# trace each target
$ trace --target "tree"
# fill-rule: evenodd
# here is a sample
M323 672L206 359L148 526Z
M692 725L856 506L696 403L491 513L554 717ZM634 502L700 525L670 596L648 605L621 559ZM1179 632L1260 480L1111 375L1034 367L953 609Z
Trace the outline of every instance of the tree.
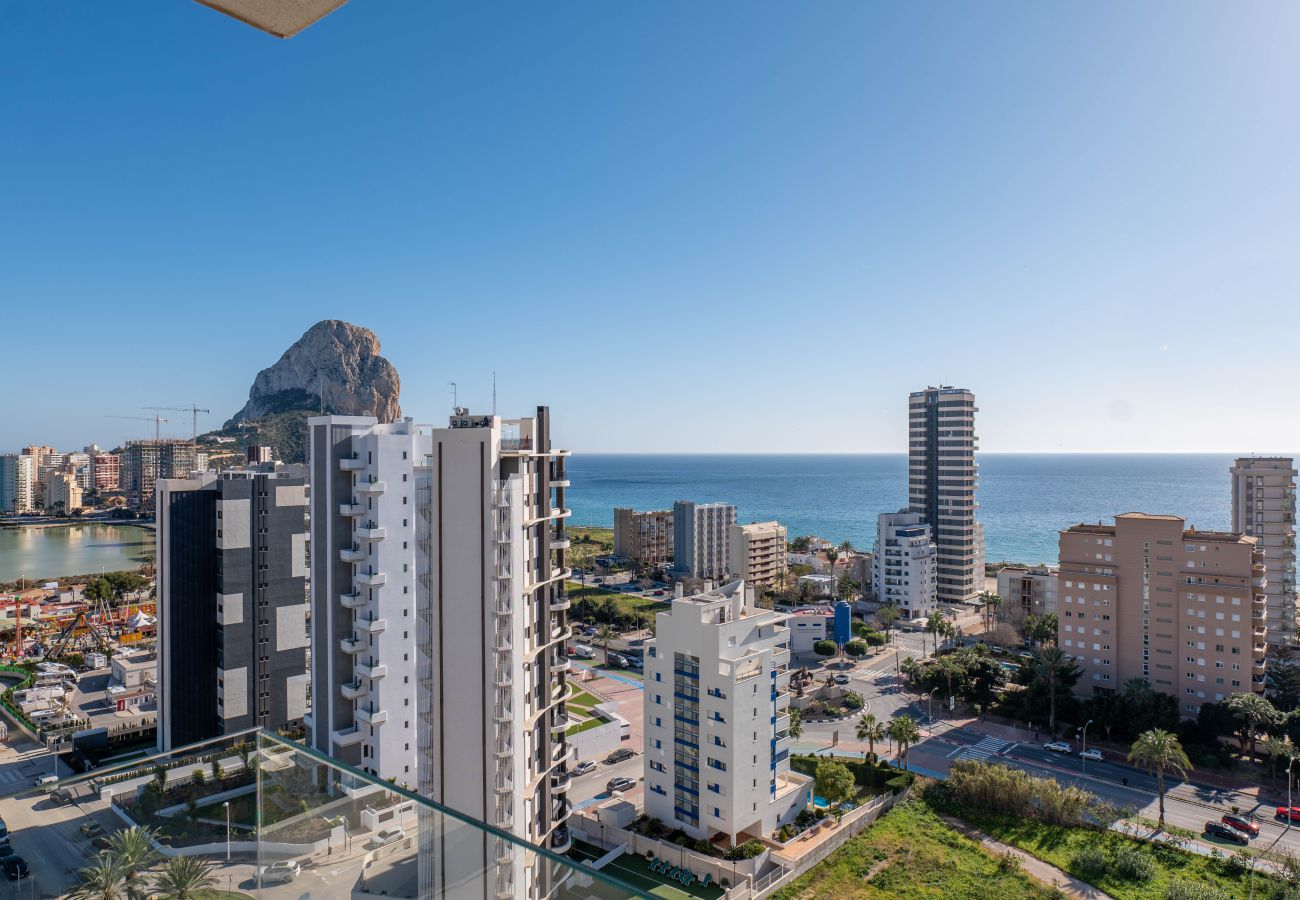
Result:
M132 890L130 883L135 880L139 872L151 866L157 859L159 855L156 848L157 832L147 827L136 826L115 832L109 839L107 854L120 868L127 883L128 891Z
M833 640L827 639L823 639L814 643L813 648L814 652L820 656L827 657L833 656L837 652L837 648Z
M789 716L790 720L788 728L788 733L793 740L798 740L802 734L802 717L801 710L796 708L791 707L789 710Z
M1058 628L1058 618L1056 613L1047 613L1043 615L1030 614L1026 618L1024 624L1024 633L1027 639L1036 646L1041 646L1048 643L1055 644L1057 640Z
M977 595L977 599L980 603L983 615L986 632L990 630L998 609L1004 602L1003 598L994 592L982 591Z
M934 643L934 651L937 655L938 647L938 639L939 633L944 624L944 615L940 610L936 609L930 613L925 622L924 631L931 633Z
M597 631L597 638L601 641L604 654L604 662L605 666L609 667L609 643L614 637L614 633L609 624L602 624Z
M170 859L164 869L154 878L153 889L162 898L169 900L191 900L207 889L214 887L217 883L216 877L212 875L212 864L197 857L185 856L178 856Z
M1035 681L1044 684L1049 697L1049 732L1054 737L1056 732L1056 718L1057 692L1061 685L1061 674L1073 671L1073 680L1077 681L1080 674L1079 668L1072 660L1068 660L1065 653L1057 646L1038 649L1031 664L1035 672Z
M1159 806L1158 828L1163 830L1165 823L1165 772L1172 771L1184 778L1193 767L1176 735L1161 729L1153 729L1140 734L1133 744L1127 757L1129 762L1154 774L1157 781L1158 800Z
M834 804L853 798L855 791L855 780L851 771L842 763L827 758L819 762L815 771L814 784L817 794L830 804Z
M1248 742L1250 758L1253 762L1256 757L1256 743L1259 732L1280 725L1284 718L1267 699L1257 694L1237 692L1229 695L1223 702L1235 715L1239 723L1241 738L1241 748L1244 753Z
M845 645L844 650L847 655L854 658L860 658L866 655L868 648L866 643L861 640L852 640Z
M920 729L916 722L908 715L904 714L894 719L888 727L888 734L898 745L902 766L906 771L909 750L912 744L920 738Z
M1263 751L1270 761L1270 780L1276 779L1276 768L1279 759L1288 759L1294 755L1294 748L1288 739L1270 736L1263 743Z
M874 714L868 713L861 715L857 724L856 736L859 741L868 743L870 756L874 758L874 745L876 741L884 739L886 734L886 728L877 718Z
M1280 712L1288 713L1300 706L1300 664L1293 660L1288 649L1284 647L1278 646L1270 650L1267 666L1267 677L1266 696Z
M80 884L68 895L71 900L125 900L127 893L125 873L109 853L99 854L94 864L79 870Z
M846 555L851 554L855 552L855 547L850 539L844 539L839 546L839 550Z
M845 573L840 576L837 583L837 595L839 599L848 601L853 599L858 593L861 587L860 583L854 579L849 574Z
M886 642L890 639L891 630L893 625L901 616L901 611L896 605L888 604L877 609L875 614L877 619L885 630Z

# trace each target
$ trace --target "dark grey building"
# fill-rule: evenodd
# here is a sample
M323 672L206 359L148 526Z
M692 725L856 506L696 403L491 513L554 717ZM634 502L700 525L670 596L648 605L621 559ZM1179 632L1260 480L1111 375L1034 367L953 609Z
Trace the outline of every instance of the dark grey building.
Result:
M307 532L305 479L283 473L246 470L159 481L156 499L159 645L158 742L162 751L258 725L271 730L300 725L308 709Z

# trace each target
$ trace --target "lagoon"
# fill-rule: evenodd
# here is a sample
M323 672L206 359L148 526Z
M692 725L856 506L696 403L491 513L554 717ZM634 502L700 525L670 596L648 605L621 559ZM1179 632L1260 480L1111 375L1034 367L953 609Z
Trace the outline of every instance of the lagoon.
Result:
M106 571L134 571L144 562L153 560L155 550L155 538L153 530L131 525L87 524L49 527L0 529L0 582L16 581L21 578L33 582L56 580L65 576Z

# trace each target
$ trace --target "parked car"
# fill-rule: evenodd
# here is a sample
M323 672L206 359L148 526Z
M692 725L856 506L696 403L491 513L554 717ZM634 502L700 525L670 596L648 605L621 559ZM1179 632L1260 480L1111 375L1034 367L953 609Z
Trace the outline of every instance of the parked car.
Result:
M628 658L619 653L614 653L610 655L611 662L614 666L622 668L629 668L629 663Z
M72 794L66 789L59 788L50 793L50 800L56 805L66 805L72 801Z
M102 825L95 821L89 821L82 824L78 829L84 837L91 838L104 834L104 829Z
M1064 754L1068 754L1072 753L1072 747L1068 742L1060 741L1053 741L1045 744L1044 749L1053 752Z
M1018 650L1015 655L1019 658L1027 660L1031 660L1034 659L1034 654L1027 650Z
M1104 759L1103 753L1099 750L1092 748L1080 752L1079 755L1082 759L1089 761L1094 761L1098 762Z
M375 833L370 842L372 846L381 847L395 843L403 839L405 835L404 830L400 827L390 827Z
M1257 837L1260 832L1260 825L1252 820L1242 816L1230 813L1222 816L1221 822L1227 825L1245 833L1251 837Z
M634 757L636 752L629 748L619 748L608 755L605 760L605 764L615 764Z
M581 776L593 771L597 768L597 763L590 760L585 760L576 764L573 771L575 776Z
M658 589L653 592L655 596L664 596L666 592L664 589Z
M607 791L611 793L618 791L626 791L635 787L636 781L629 777L617 777L607 781Z
M0 865L3 869L4 874L7 879L13 881L17 881L26 878L30 875L30 869L22 857L14 855L0 860Z
M1249 843L1249 838L1241 832L1218 821L1210 820L1205 823L1204 832L1208 836L1221 838L1238 844L1245 845Z
M1300 807L1294 806L1289 807L1283 806L1279 806L1276 810L1276 818L1288 818L1292 821L1300 821Z
M91 840L91 847L96 851L106 851L111 849L112 843L110 838L106 835L102 835Z
M636 656L631 656L627 658L629 667L638 670L643 668L643 661L642 657Z
M273 863L262 867L261 876L263 882L271 884L282 884L294 881L300 873L299 863L293 860L286 860Z

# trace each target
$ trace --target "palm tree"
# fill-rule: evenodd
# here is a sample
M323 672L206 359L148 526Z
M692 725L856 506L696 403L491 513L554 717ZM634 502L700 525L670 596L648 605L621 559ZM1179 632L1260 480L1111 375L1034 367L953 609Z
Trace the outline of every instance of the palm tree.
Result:
M885 630L886 638L887 642L890 638L891 628L901 615L901 611L896 605L888 604L877 609L875 615Z
M859 717L856 734L857 739L868 743L870 756L874 758L874 743L879 740L884 739L886 731L885 726L879 722L874 714L866 713Z
M937 656L938 644L938 638L939 632L943 626L945 620L942 612L936 609L931 612L927 618L923 629L931 634L934 642L934 652ZM924 651L924 641L923 643L923 653Z
M1034 662L1038 677L1046 679L1049 695L1049 733L1055 738L1056 710L1056 693L1058 681L1058 674L1067 664L1066 654L1058 647L1053 646L1036 650Z
M596 636L602 643L604 654L604 663L607 668L609 665L609 643L614 637L614 633L609 624L602 624L599 628Z
M1294 754L1294 748L1288 737L1279 738L1274 736L1269 736L1263 743L1263 751L1270 761L1270 780L1275 780L1277 763L1280 758L1291 758Z
M1139 735L1128 755L1128 761L1156 775L1159 806L1158 829L1163 830L1165 823L1165 771L1173 771L1183 778L1193 767L1176 735L1161 729L1152 729Z
M839 544L839 550L845 554L852 554L855 550L852 540L846 539Z
M79 873L81 882L69 895L70 900L124 900L127 896L124 872L110 854L104 853L99 855L94 864L81 869Z
M193 900L200 892L217 885L217 879L211 874L212 864L196 857L178 856L170 859L163 871L157 875L153 883L153 890L162 898L169 900Z
M792 739L797 740L801 737L802 731L801 710L794 708L790 708L789 711L790 722L788 728L789 735Z
M1240 692L1231 694L1223 703L1233 712L1241 723L1242 751L1249 742L1251 762L1255 760L1257 736L1260 730L1280 724L1282 716L1270 702L1261 695Z
M907 769L908 753L912 744L920 738L920 730L916 722L909 716L905 714L898 717L891 722L888 730L890 735L898 744L902 768Z
M991 630L992 624L997 611L1004 601L1002 597L993 592L983 591L976 596L981 604L984 617L985 627L986 632Z
M109 839L108 855L121 869L128 883L135 879L140 871L146 869L156 861L159 855L156 848L157 832L147 827L136 826L116 832Z

